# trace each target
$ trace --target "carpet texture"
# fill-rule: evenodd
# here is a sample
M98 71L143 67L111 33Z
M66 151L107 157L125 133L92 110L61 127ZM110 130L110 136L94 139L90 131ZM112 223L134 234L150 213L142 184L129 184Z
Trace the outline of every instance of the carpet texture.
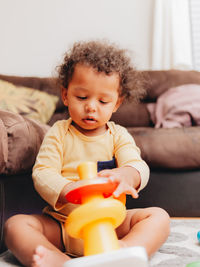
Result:
M197 240L197 233L200 229L200 219L188 219L182 220L176 219L178 220L171 220L171 231L170 235L168 239L158 252L153 256L149 262L149 267L185 267L189 263L197 261L200 261L200 245ZM6 267L21 266L9 251L7 251L0 256L0 267Z
M200 261L200 246L197 239L197 233L200 229L200 219L188 219L184 220L171 220L171 232L169 238L156 254L154 255L150 261L150 267L167 267L169 266L174 267L183 267L192 262Z

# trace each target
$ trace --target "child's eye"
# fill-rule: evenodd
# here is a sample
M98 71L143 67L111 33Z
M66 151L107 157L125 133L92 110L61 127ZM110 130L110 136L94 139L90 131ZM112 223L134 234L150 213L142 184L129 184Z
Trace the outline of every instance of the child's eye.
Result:
M77 96L78 99L83 100L87 99L87 97L79 96Z
M100 100L100 103L105 104L107 104L109 102L107 101Z

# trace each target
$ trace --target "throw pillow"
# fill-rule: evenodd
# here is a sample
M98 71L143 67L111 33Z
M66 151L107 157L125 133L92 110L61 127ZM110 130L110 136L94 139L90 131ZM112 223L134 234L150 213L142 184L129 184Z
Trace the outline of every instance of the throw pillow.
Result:
M35 161L37 155L41 144L46 133L50 127L49 125L41 123L35 120L30 119L15 113L6 111L0 110L0 170L0 174L12 175L26 172L31 170Z
M58 97L38 90L26 87L21 86L17 86L11 83L6 81L0 80L0 109L16 113L24 116L29 118L37 120L43 123L47 123L50 119L56 109L56 105L58 101Z

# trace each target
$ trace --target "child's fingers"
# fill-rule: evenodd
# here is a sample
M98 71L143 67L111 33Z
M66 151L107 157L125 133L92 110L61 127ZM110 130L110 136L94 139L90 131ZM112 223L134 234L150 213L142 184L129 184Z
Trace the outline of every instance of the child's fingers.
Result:
M100 171L97 175L99 177L110 177L112 174L113 176L113 174L112 170L102 170L104 171Z
M131 187L126 185L127 184L121 183L120 183L116 190L115 190L113 194L115 197L119 197L122 193L130 194L133 198L138 198L138 194L136 190L135 189Z
M129 186L127 183L121 181L121 179L117 176L119 175L113 175L116 174L112 171L114 170L103 170L98 173L98 177L104 177L108 178L108 181L115 182L119 182L119 184L117 188L114 192L113 194L115 197L119 197L122 193L125 193L130 195L134 198L138 198L138 194L134 187Z

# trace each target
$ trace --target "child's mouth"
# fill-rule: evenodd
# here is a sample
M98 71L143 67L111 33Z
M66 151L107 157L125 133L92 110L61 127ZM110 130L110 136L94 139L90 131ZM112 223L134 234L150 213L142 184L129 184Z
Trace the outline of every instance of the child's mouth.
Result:
M88 117L88 118L83 119L84 122L88 124L93 124L97 121L93 118Z

